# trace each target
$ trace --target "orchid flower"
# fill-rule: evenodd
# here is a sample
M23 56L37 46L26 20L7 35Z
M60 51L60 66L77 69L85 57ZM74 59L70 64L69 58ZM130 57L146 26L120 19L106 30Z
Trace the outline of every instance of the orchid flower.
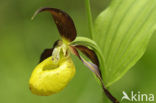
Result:
M42 8L38 10L34 14L33 18L39 13L43 12L44 11L50 12L54 20L61 37L61 40L57 40L54 44L52 48L48 49L45 49L40 58L40 63L36 66L31 75L29 83L30 89L34 94L39 95L49 95L60 92L60 91L66 87L69 82L73 77L75 73L75 67L73 62L71 58L71 54L73 54L77 56L89 69L95 73L97 77L101 77L100 70L98 69L99 65L99 61L95 51L86 46L81 44L73 43L77 36L76 29L74 23L72 19L68 14L61 10L54 8ZM91 60L89 61L85 60L79 53L80 52L81 52L87 57Z

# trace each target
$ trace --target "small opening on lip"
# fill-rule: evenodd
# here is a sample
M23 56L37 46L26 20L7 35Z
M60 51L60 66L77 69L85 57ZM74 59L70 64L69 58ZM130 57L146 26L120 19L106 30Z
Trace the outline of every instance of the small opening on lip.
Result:
M42 62L44 62L43 67L43 71L46 70L51 70L59 68L59 66L61 66L64 62L68 60L68 55L67 57L63 57L59 60L56 62L54 61L56 60L52 60L52 57L45 61Z
M43 70L50 70L55 69L59 67L59 65L54 65L48 64L50 65L45 65L43 68Z
M51 58L49 61L47 61L43 67L43 70L50 70L55 69L59 67L59 66L58 62L56 65L52 60Z

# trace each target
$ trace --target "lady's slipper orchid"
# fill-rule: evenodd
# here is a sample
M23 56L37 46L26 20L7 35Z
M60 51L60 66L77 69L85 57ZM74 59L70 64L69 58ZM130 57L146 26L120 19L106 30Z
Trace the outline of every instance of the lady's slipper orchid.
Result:
M73 77L75 73L75 67L70 57L71 53L75 55L91 70L95 73L98 78L101 78L100 70L98 69L99 65L98 57L94 51L86 46L85 45L73 44L72 43L75 39L77 35L75 26L72 19L71 18L68 14L58 9L54 8L41 8L35 12L34 17L39 13L45 11L47 11L51 13L59 32L61 36L61 40L57 40L54 45L53 48L44 50L44 51L41 56L40 61L41 62L37 65L32 74L29 83L31 92L38 95L50 95L58 92L65 88L68 83ZM81 52L87 57L92 61L90 62L89 62L82 58L82 56L80 56L79 52Z

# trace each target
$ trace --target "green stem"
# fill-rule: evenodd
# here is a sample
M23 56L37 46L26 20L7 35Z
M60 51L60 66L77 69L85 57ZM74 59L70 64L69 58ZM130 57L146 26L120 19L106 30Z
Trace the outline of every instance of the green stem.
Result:
M90 0L85 0L86 2L86 8L88 21L88 26L91 39L92 39L93 33L94 33L93 26L92 16L90 4Z

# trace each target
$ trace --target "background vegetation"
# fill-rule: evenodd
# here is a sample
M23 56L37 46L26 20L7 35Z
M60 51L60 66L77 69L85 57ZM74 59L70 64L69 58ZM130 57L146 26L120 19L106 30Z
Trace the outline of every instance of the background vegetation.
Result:
M84 36L89 37L88 32L87 22L85 10L85 0L32 0L0 0L0 103L102 103L108 99L103 98L103 93L97 82L90 71L80 62L77 58L73 57L75 62L77 72L76 75L67 87L61 92L55 95L44 97L34 95L30 92L28 82L32 71L38 62L41 53L45 48L49 48L53 46L54 41L59 38L59 34L53 21L49 13L44 13L36 18L33 22L30 19L35 10L41 7L46 6L59 8L65 11L72 16L76 26L77 30L79 36ZM135 92L139 91L142 93L151 93L156 94L156 84L155 80L156 76L156 68L155 70L156 65L155 60L156 62L156 35L153 35L147 50L145 54L139 62L120 80L115 83L109 88L113 95L120 100L122 96L122 91L124 90L129 93L133 90ZM93 17L95 18L109 3L109 1L103 0L92 0Z

